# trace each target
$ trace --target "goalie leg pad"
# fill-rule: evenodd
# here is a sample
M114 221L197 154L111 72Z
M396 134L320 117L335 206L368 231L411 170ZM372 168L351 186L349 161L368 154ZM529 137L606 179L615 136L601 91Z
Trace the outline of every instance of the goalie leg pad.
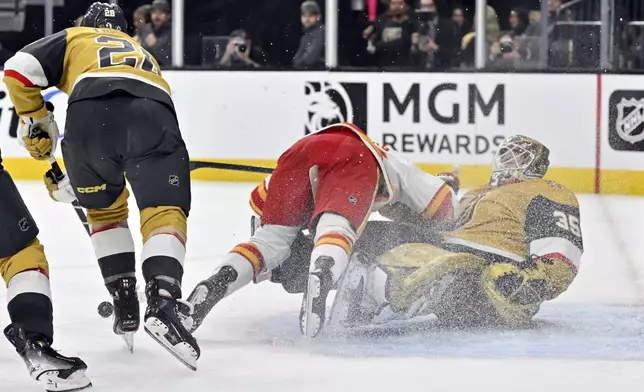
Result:
M433 302L440 302L442 288L439 293L432 293L432 289L445 285L445 277L452 277L461 271L472 270L482 271L486 264L485 260L477 256L465 253L458 253L450 252L428 244L407 244L396 248L379 258L379 263L389 276L387 288L387 297L393 310L397 312L409 309L414 302L430 294Z

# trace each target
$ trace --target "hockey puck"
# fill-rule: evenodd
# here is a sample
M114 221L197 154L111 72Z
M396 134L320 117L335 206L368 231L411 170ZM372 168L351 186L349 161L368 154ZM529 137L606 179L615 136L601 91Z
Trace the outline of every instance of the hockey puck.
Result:
M104 318L106 318L110 317L113 313L114 308L113 307L112 303L105 301L101 303L100 303L97 310L99 315Z

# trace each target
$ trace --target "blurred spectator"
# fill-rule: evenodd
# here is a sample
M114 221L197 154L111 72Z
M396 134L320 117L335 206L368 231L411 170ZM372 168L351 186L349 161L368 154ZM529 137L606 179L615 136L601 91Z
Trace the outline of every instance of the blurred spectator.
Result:
M453 8L452 19L453 22L456 26L457 30L457 34L459 45L462 41L463 37L469 33L470 33L472 28L469 22L465 19L464 14L463 8L459 7Z
M303 35L300 41L299 47L293 59L293 66L308 67L316 66L321 67L325 65L325 61L324 57L325 51L325 27L321 20L321 12L318 4L314 1L308 1L304 2L301 6L301 21L303 28Z
M458 66L459 62L458 55L460 44L456 25L450 20L444 20L440 18L434 0L421 0L419 9L415 12L418 19L418 32L412 34L412 53L415 58L414 62L428 69L435 68L446 68L452 66Z
M526 12L522 10L511 10L509 17L509 23L511 30L515 36L523 35L527 27L528 23L528 16Z
M241 29L237 29L230 34L230 38L220 62L220 65L227 67L250 67L257 68L267 64L266 56L261 48L252 45L252 41L248 38L245 30Z
M383 66L405 66L410 64L411 38L417 27L415 22L410 16L410 12L409 8L404 0L389 0L387 12L379 17L375 22L364 31L363 35L368 41L368 51L376 55L378 65Z
M172 42L171 12L170 7L166 0L154 0L151 6L150 13L151 21L151 25L145 25L140 32L140 39L144 48L150 52L161 66L167 66L172 64Z
M495 9L490 6L486 6L486 37L487 49L491 48L492 44L499 38L500 33L500 29ZM466 66L475 66L475 41L476 32L474 27L472 32L463 37L462 46L462 63Z
M489 60L488 65L493 68L502 69L510 69L515 68L517 62L522 58L516 45L514 39L514 34L511 32L505 32L500 35L498 41L493 42L490 48Z
M144 27L150 23L151 5L144 5L135 9L133 13L133 21L134 33L133 37L138 43L142 43L141 38L141 32L144 28Z
M74 21L73 27L79 27L84 18L84 15L80 15L82 16L78 16Z
M531 10L528 15L529 23L526 29L525 34L529 36L539 36L541 29L540 23L541 23L541 11Z

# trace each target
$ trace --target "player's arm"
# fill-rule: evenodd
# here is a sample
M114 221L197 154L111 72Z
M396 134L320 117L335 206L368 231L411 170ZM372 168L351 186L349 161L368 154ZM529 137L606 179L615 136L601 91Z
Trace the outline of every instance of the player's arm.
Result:
M421 217L422 219L441 224L451 223L456 215L458 205L456 195L458 191L458 181L454 175L431 175L422 171L414 165L410 164L406 169L401 176L401 180L402 184L401 189L400 201Z
M576 276L580 263L583 250L583 245L580 221L579 207L575 197L571 192L569 203L559 203L540 196L535 197L529 204L526 216L525 227L531 260L546 278L547 290L544 300L555 298L566 290Z
M11 99L15 107L16 113L20 116L22 125L19 129L19 139L32 157L36 159L46 159L55 152L58 140L59 132L52 113L47 110L40 90L53 86L59 85L63 77L63 72L67 41L67 30L62 31L39 40L27 46L18 52L5 63L5 67L3 81L6 85Z
M30 119L39 120L48 115L40 90L60 84L62 78L67 36L68 31L64 30L53 35L41 39L25 47L19 51L5 63L3 81L6 85L17 114L30 122Z

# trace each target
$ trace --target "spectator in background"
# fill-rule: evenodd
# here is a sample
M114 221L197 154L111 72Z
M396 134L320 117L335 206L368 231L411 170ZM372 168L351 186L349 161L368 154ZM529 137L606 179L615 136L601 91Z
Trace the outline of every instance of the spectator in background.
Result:
M168 66L172 64L171 13L170 7L166 0L154 0L151 6L150 12L151 24L144 26L140 32L140 38L143 47L153 55L161 66Z
M151 5L144 5L135 9L133 13L133 21L134 33L133 37L138 43L142 43L141 38L141 33L144 29L150 22Z
M499 36L499 40L492 43L490 50L488 65L493 68L500 69L513 69L522 58L514 41L514 36L513 32L504 32Z
M411 38L417 27L415 21L411 18L409 8L404 0L389 0L387 12L379 17L375 22L364 31L363 36L368 39L368 51L376 55L378 65L383 66L406 66L411 64L410 52L412 43Z
M509 23L511 30L515 36L519 36L523 35L527 27L528 23L528 16L525 11L519 10L511 10L509 17Z
M457 30L457 36L459 44L460 45L464 36L471 32L472 27L469 23L465 18L463 8L459 7L453 8L452 20Z
M245 67L258 68L267 64L266 56L262 49L252 45L252 41L248 37L246 31L242 29L237 29L232 32L224 54L221 59L220 64L221 66L238 68L241 67Z
M486 40L488 51L492 45L499 37L500 33L500 29L496 12L494 8L490 6L486 6ZM474 31L468 34L463 38L462 45L462 64L469 67L475 65L475 38L476 32L474 28Z
M427 69L436 68L446 68L459 65L458 55L460 43L456 26L451 20L442 20L439 16L434 0L420 0L419 9L415 12L418 19L418 32L412 34L412 53L415 57L415 63Z
M315 1L308 0L301 4L301 21L303 28L303 35L300 41L299 47L293 59L293 65L297 67L323 67L325 64L324 53L325 55L325 27L321 20L321 14L319 6Z
M531 10L528 15L529 23L526 29L525 34L528 36L539 36L541 29L540 22L541 24L541 11Z

